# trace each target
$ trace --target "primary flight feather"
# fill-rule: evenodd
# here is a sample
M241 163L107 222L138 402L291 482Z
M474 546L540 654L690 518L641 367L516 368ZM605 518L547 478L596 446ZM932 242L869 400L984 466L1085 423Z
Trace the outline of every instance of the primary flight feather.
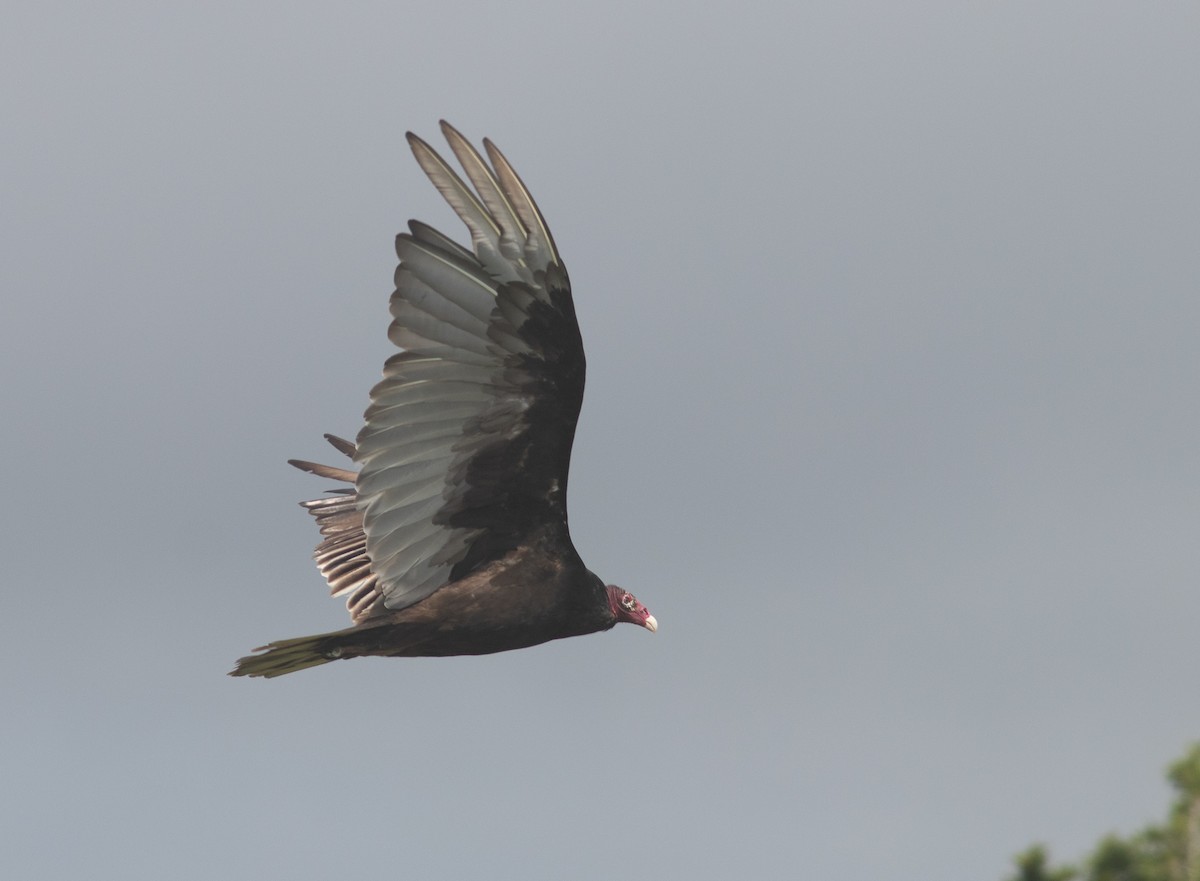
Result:
M335 596L344 596L354 626L343 630L274 642L239 660L231 675L274 677L338 659L362 656L437 656L493 653L608 629L622 621L657 630L657 620L628 591L604 583L584 566L570 539L566 509L570 454L584 389L585 360L567 273L539 208L503 154L485 138L486 160L459 132L443 121L442 130L469 183L431 147L411 132L406 136L418 163L470 231L470 250L417 220L396 241L398 257L389 338L402 350L387 360L355 444L326 434L332 445L360 465L357 471L295 460L290 463L317 476L350 484L303 505L315 516L323 538L314 555Z

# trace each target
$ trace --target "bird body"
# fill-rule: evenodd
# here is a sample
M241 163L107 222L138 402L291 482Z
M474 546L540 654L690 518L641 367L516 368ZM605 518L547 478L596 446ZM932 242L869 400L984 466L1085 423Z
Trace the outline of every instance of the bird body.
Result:
M407 138L420 165L472 233L471 251L417 220L397 238L398 264L389 338L404 350L388 359L355 443L326 435L333 445L361 466L358 471L293 460L300 469L352 485L303 504L315 516L323 538L314 555L335 596L345 596L354 626L343 630L275 642L240 660L232 675L275 676L338 659L361 656L437 656L493 653L608 629L622 620L656 630L658 622L632 595L599 579L584 566L569 536L566 503L570 454L584 387L585 360L568 277L540 210L503 155L485 139L490 164L455 130L443 121L442 128L474 190L426 143L410 133Z

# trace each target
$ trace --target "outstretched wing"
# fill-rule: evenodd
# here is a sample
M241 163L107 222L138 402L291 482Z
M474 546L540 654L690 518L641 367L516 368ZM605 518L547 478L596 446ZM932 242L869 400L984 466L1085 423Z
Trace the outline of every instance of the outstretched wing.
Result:
M411 133L407 136L417 161L471 232L471 251L416 220L397 239L398 265L389 338L404 350L386 361L383 380L374 388L354 457L362 466L355 485L371 569L385 608L395 610L412 605L440 588L507 554L536 533L568 542L566 496L570 453L584 388L585 360L566 271L535 201L501 153L485 139L490 164L454 129L443 121L442 130L474 190L426 143Z

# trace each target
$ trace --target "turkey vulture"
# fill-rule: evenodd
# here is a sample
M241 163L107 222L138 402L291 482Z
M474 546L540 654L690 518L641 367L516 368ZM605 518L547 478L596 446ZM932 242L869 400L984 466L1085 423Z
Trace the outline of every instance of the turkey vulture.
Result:
M402 351L388 358L355 444L326 434L330 443L360 466L358 471L294 460L290 464L318 476L351 484L303 504L315 518L323 538L314 555L335 596L345 596L353 626L343 630L274 642L239 660L231 675L274 677L335 660L363 656L441 656L494 653L609 629L622 620L656 631L658 622L632 594L604 582L584 566L569 534L566 508L569 459L585 383L585 359L567 274L547 225L528 190L499 150L485 138L486 161L460 133L443 121L440 126L474 190L425 142L410 132L406 136L419 165L471 232L471 251L415 219L395 241L398 255L389 337Z

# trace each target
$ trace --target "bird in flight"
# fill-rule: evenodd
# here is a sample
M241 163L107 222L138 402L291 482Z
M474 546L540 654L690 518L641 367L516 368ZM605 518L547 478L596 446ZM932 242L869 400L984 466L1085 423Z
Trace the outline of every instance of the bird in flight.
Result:
M630 592L604 582L584 566L569 534L567 512L568 465L585 383L585 359L567 272L537 204L502 153L485 138L486 160L458 131L443 121L440 126L470 185L434 149L411 132L406 136L419 165L470 231L470 250L415 219L396 239L398 257L388 337L402 350L387 360L355 443L326 434L330 444L358 464L358 471L294 460L290 464L320 477L349 484L303 504L316 519L322 538L314 556L334 596L345 597L353 625L347 629L273 642L240 659L230 675L274 677L336 660L364 656L438 656L490 654L605 630L625 621L656 631L657 620Z

